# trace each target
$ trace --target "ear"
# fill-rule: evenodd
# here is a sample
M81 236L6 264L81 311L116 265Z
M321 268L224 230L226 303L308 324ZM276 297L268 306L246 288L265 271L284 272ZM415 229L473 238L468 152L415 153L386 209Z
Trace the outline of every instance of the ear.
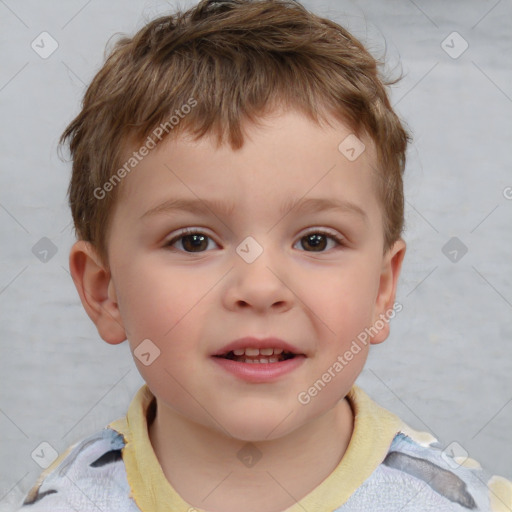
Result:
M397 283L406 250L406 245L403 239L399 239L389 248L384 257L380 278L378 293L376 299L374 319L372 325L376 327L377 333L372 336L371 343L376 344L383 342L389 335L390 329L389 325L390 313L401 310L401 306L399 309L394 307Z
M119 344L127 339L117 302L116 290L109 270L104 267L95 248L90 242L78 241L71 247L69 261L70 272L82 303L88 315L97 327L98 332L103 340L111 344Z

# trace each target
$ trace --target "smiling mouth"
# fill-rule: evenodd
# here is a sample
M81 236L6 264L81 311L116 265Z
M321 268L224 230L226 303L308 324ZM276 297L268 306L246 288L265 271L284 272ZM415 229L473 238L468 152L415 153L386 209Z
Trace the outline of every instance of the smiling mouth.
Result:
M243 349L231 351L225 354L214 356L221 358L231 360L236 362L254 364L269 364L281 362L296 357L296 354L278 349L267 348L265 349Z

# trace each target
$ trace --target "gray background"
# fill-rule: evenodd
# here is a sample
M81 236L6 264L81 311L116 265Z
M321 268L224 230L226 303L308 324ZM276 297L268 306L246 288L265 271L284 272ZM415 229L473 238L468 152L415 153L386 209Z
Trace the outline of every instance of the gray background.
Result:
M406 74L402 82L392 88L392 102L413 133L406 176L406 240L409 245L397 298L404 310L393 320L391 337L383 344L372 348L369 361L358 382L378 402L398 414L414 428L433 432L445 446L454 441L493 472L512 479L512 388L511 384L512 298L512 181L511 163L512 107L512 4L511 0L426 2L408 0L347 2L346 1L304 1L306 6L345 25L378 56L386 55L389 71ZM1 140L0 167L0 232L1 236L0 299L1 378L0 407L0 510L12 510L42 471L30 455L41 442L47 442L58 451L124 414L131 398L141 383L126 344L113 347L102 342L82 307L68 271L68 254L74 238L65 194L71 165L60 161L56 152L58 136L78 111L84 89L102 64L105 44L116 31L132 34L146 21L169 10L177 2L145 1L56 1L0 0L0 33L2 64L0 71ZM31 47L31 42L46 30L60 45L53 54L44 60ZM454 236L467 248L467 254L452 263L442 248ZM44 263L31 250L44 236L51 240L57 252ZM456 59L464 41L450 35L455 30L470 47Z

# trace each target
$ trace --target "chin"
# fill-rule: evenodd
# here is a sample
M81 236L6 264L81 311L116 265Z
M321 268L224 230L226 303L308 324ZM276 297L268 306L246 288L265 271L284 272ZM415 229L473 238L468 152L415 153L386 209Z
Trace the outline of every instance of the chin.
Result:
M224 424L227 430L234 439L245 442L260 443L275 440L287 435L300 426L296 422L296 415L287 413L283 414L284 408L274 414L257 411L253 411L250 415L244 411L243 417L237 417L227 418Z

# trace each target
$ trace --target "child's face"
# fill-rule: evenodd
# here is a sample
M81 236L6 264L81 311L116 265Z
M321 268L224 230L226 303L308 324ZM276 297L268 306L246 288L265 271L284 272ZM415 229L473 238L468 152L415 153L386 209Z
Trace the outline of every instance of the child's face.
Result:
M384 256L382 213L374 187L374 149L368 140L364 154L351 163L337 148L350 132L346 127L322 128L297 113L289 112L268 120L264 129L251 128L242 149L233 152L228 145L218 149L207 137L197 142L185 137L167 141L143 159L125 180L119 202L115 210L108 246L112 277L108 291L132 350L148 338L145 361L161 354L147 366L135 358L139 370L158 400L159 407L168 407L197 423L247 441L276 438L290 432L333 407L349 390L365 363L369 345L359 344L361 350L349 361L314 395L307 391L343 356L360 333L392 307L397 276L404 250L401 240ZM225 369L213 355L230 343L245 336L279 338L299 349L294 369L280 376L248 380ZM148 212L167 201L186 201L195 208L162 210L152 214ZM203 237L178 238L185 227L201 233ZM99 332L108 342L120 341L111 334L117 327ZM338 209L320 209L320 200L344 205ZM380 342L387 336L387 324L373 341ZM289 208L296 201L304 201L304 207ZM340 246L330 235L344 239ZM266 363L252 363L260 366L255 371L263 370Z

